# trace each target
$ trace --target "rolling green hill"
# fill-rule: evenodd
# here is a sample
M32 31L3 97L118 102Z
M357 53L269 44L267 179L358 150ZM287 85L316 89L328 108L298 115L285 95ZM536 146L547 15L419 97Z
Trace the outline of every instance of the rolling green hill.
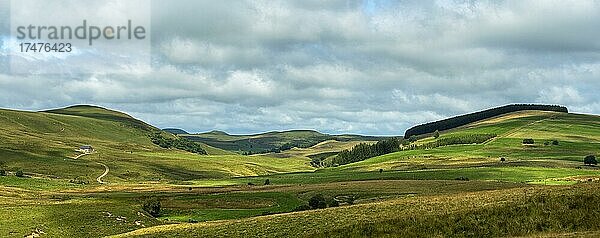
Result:
M441 136L437 139L430 137L419 140L415 144L423 144L446 138L466 136L476 134L496 134L496 137L482 144L466 145L454 145L425 150L416 150L402 151L343 166L337 169L365 170L384 169L401 169L425 167L430 168L445 168L457 165L474 167L479 166L530 166L575 168L583 166L583 156L600 153L600 117L598 116L552 112L530 111L521 112L511 113L474 123L451 130L441 132ZM521 142L527 138L533 138L536 144L530 145L525 145ZM501 163L499 158L505 158L505 162ZM551 144L555 139L559 145Z
M363 198L363 202L356 205L252 218L235 219L218 222L194 224L178 224L150 227L119 235L116 237L156 237L173 236L186 237L203 236L218 237L225 232L232 237L251 236L277 237L284 235L295 237L373 237L402 236L415 237L446 236L550 236L557 235L593 237L600 233L600 226L589 224L600 212L595 205L600 199L595 191L599 188L600 171L596 166L583 166L583 156L600 153L600 116L538 111L520 111L487 119L442 132L439 138L422 138L413 144L422 145L440 140L477 134L495 134L495 137L479 144L451 145L428 149L419 147L385 155L338 167L321 169L314 172L281 174L253 177L237 178L226 181L231 184L257 183L266 179L277 185L286 186L301 184L306 187L317 186L307 194L323 193L326 197L351 196ZM402 184L407 191L394 187L395 193L386 193L378 189L387 188L394 182ZM363 190L348 190L347 186L368 181ZM466 192L454 186L457 182L477 192ZM504 187L489 188L476 183L489 183ZM533 145L522 144L527 137L536 141ZM432 194L422 193L418 189L431 189ZM457 194L443 194L446 189Z
M161 133L165 137L176 137L123 113L92 106L74 106L69 108L38 112L26 112L0 109L0 168L13 173L20 170L33 177L69 180L76 178L93 183L104 170L104 164L111 169L104 179L110 182L175 181L209 178L219 178L243 175L262 175L274 172L289 172L288 165L279 168L272 165L278 163L259 158L243 157L208 145L200 144L211 156L192 155L188 152L172 149L163 149L153 144L148 136L152 133ZM235 155L240 162L237 166L238 170L229 168L213 169L220 166L221 155L230 158ZM288 160L292 168L310 169L306 159L292 159ZM81 145L90 145L94 147L95 153L75 159L81 153L76 151Z
M158 129L122 113L91 106L80 106L46 112L0 111L0 168L9 171L8 176L0 176L0 237L22 237L38 234L54 237L101 237L113 235L120 237L274 237L289 236L294 237L467 236L471 237L494 236L600 235L600 227L591 221L598 217L600 170L595 166L583 166L583 156L600 153L600 116L556 112L522 111L502 115L441 132L439 138L424 137L396 152L340 166L316 169L309 165L310 158L335 156L336 151L349 148L370 137L339 136L305 148L295 148L278 153L245 156L205 144L200 144L210 155L198 155L179 150L159 148L150 141L149 133L162 133ZM307 141L327 135L312 131L290 131L241 136L215 131L201 136L235 147L243 141L254 146L253 140L261 141L261 146L281 145L293 141ZM456 138L491 134L495 136L478 144L455 144L432 148L423 145ZM150 197L159 200L163 207L158 217L151 216L141 207ZM76 159L76 147L91 144L97 152ZM320 194L329 208L312 210L308 203ZM14 175L19 169L25 172L25 179ZM523 139L533 138L535 144L523 144ZM162 132L165 137L177 138L173 134ZM98 178L108 168L106 177Z

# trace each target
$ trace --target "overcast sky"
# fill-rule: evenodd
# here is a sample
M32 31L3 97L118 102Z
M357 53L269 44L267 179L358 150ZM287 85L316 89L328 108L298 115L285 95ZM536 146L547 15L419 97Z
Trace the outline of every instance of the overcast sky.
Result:
M153 67L150 72L115 75L101 72L83 76L65 75L11 75L7 69L0 71L0 107L29 110L37 110L77 104L94 104L123 111L159 127L177 127L193 132L221 130L233 133L250 133L275 130L312 129L330 133L353 133L377 135L401 135L411 125L509 103L538 103L566 105L573 112L600 114L600 1L387 1L372 0L358 1L343 0L253 1L152 1L152 43ZM8 57L6 40L9 36L3 35L0 64Z

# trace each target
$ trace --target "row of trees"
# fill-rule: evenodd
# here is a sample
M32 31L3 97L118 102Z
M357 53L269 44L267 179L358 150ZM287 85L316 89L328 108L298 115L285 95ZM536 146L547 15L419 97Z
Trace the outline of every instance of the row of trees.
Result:
M468 144L480 144L497 136L496 134L468 134L470 135L465 135L445 137L432 142L420 145L412 144L402 147L402 150L427 149L431 149L443 146L453 145Z
M156 133L151 135L150 134L150 138L153 143L163 148L169 149L174 148L186 151L197 154L206 155L207 153L199 144L184 138L176 137L178 138L171 138L165 137L159 132Z
M420 135L430 133L434 133L436 130L441 131L450 129L465 125L473 122L490 118L503 114L519 111L528 110L553 111L560 112L568 112L567 108L562 106L554 105L519 104L513 104L477 112L454 117L434 122L432 122L416 126L409 129L405 132L404 138L409 138L414 135Z
M380 141L375 144L370 144L362 143L355 146L350 150L345 150L340 152L333 160L333 164L341 165L361 161L373 157L394 152L399 151L400 147L400 141L396 138L391 138L384 140Z

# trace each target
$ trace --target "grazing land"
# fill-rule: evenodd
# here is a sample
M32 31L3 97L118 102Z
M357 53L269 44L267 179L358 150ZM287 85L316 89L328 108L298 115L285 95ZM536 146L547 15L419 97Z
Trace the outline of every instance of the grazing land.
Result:
M283 237L423 237L448 236L471 237L550 236L600 236L599 209L600 170L594 165L583 165L584 156L600 154L600 116L544 111L522 111L504 114L440 132L439 136L423 135L411 142L404 141L398 151L339 166L317 167L310 165L313 159L334 158L341 150L350 150L360 143L374 144L373 137L351 136L330 136L312 131L275 132L249 136L237 136L216 132L184 136L205 138L198 142L208 156L153 144L150 136L157 134L175 140L183 138L183 134L171 134L122 113L92 106L77 106L42 112L0 110L0 169L6 174L0 178L0 237L105 237ZM435 147L419 146L455 138L494 134L484 141L471 144L445 144ZM257 152L307 141L311 143L261 154L244 155L240 152ZM95 150L84 157L76 150L82 145L91 145ZM158 201L161 210L155 215L152 209L152 201ZM228 146L208 143L209 139ZM525 139L532 139L534 144L526 143Z

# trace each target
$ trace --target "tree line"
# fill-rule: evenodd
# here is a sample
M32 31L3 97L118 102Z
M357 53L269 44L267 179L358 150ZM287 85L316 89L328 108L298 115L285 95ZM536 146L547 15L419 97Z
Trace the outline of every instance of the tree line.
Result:
M559 112L568 112L568 110L565 106L551 105L525 104L513 104L494 108L472 113L449 118L442 120L415 126L409 129L405 133L404 138L411 138L409 137L435 132L436 130L441 131L450 129L465 125L474 122L486 119L508 113L526 110L552 111Z
M152 142L157 145L163 148L169 149L174 148L186 151L193 153L204 155L208 154L199 144L184 138L176 137L178 138L169 138L165 137L159 132L156 133L149 136Z
M399 151L400 147L400 140L396 138L385 139L374 144L361 143L355 146L350 150L344 150L339 153L332 161L334 165L340 165L347 164L360 161L365 160L369 158L378 156Z
M427 149L431 149L443 146L453 145L470 144L480 144L485 142L497 136L496 134L469 134L467 135L453 136L441 138L435 141L419 145L413 144L408 145L402 147L402 150Z

